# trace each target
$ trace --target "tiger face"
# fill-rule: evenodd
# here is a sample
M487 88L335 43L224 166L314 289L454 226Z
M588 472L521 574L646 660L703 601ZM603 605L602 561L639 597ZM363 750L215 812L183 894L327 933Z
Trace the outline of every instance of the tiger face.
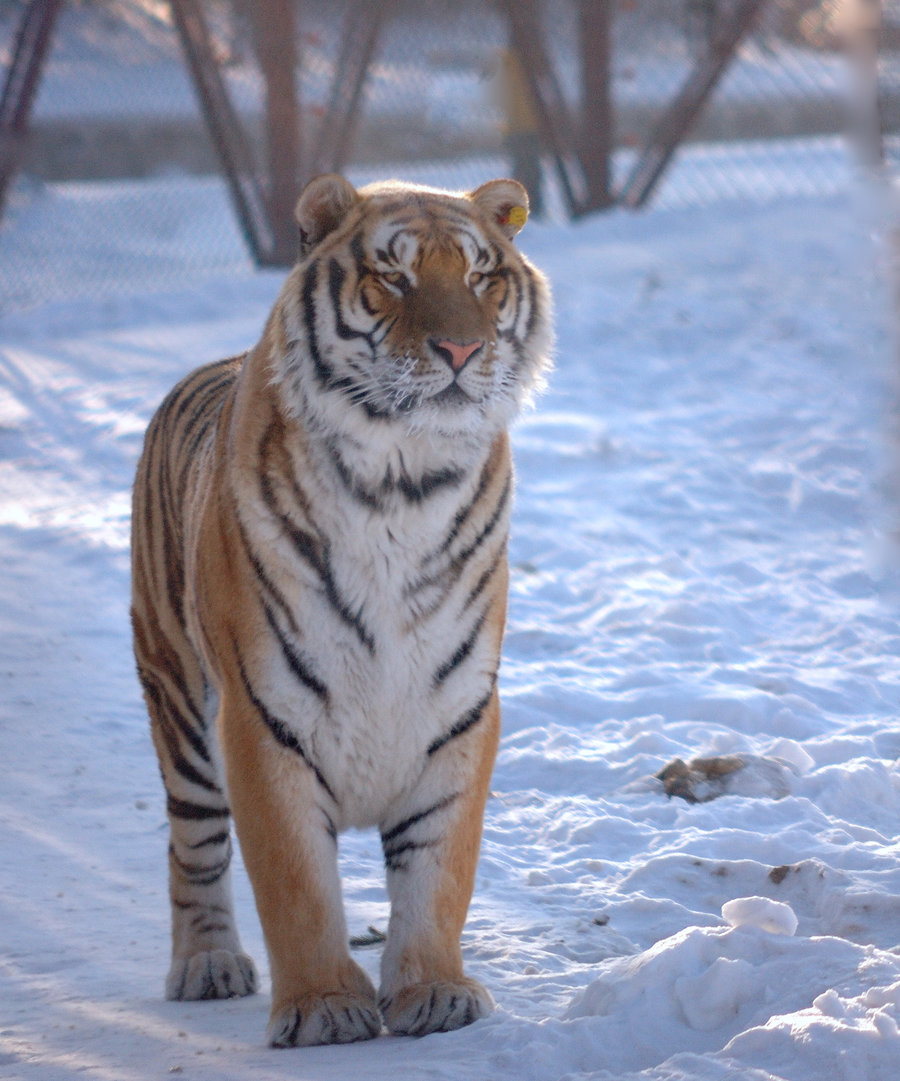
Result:
M356 190L340 176L325 176L309 184L296 208L306 255L296 269L293 282L296 322L288 331L296 344L283 375L295 409L303 414L328 415L328 426L339 423L338 412L351 405L346 422L377 419L416 432L489 439L508 424L537 387L550 345L549 294L544 279L511 242L527 217L528 194L513 180L490 181L467 196L387 182Z

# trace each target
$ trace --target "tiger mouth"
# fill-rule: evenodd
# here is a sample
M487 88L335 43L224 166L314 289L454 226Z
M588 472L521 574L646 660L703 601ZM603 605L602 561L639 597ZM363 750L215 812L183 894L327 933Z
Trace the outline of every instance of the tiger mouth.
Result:
M475 400L455 381L445 388L426 400L430 403L444 407L463 407L469 405L475 404Z
M394 403L395 412L406 414L414 413L418 409L425 406L435 406L445 409L460 409L477 404L477 400L469 395L458 383L454 382L431 395L423 393L405 395Z

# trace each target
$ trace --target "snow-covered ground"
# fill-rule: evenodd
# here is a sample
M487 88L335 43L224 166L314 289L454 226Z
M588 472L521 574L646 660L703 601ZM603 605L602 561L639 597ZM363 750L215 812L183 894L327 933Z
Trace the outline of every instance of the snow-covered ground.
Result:
M164 801L132 665L127 618L129 488L144 424L163 393L187 368L253 343L282 276L242 270L176 293L134 291L46 304L0 319L0 1077L39 1081L184 1079L534 1081L764 1081L895 1081L900 1060L900 728L900 598L888 535L896 520L889 428L897 397L885 253L864 200L841 194L603 216L574 225L529 225L522 244L553 279L558 305L558 361L550 390L515 430L519 482L513 532L511 606L502 682L506 722L464 950L470 972L491 987L499 1007L491 1017L455 1034L286 1052L265 1050L266 962L246 877L236 875L243 937L265 976L262 994L238 1001L178 1005L161 998L168 953ZM341 844L350 931L384 926L387 912L377 838L350 833ZM708 803L669 798L654 775L673 759L742 754L745 767L705 786ZM90 236L95 260L110 203L102 200ZM357 954L374 974L378 947Z

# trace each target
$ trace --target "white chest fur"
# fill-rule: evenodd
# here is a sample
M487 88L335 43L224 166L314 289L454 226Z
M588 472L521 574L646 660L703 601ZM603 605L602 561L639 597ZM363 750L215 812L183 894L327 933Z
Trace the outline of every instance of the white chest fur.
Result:
M473 553L471 543L485 531L484 510L473 511L483 480L486 455L451 470L432 469L430 476L454 476L422 494L411 479L405 486L387 486L372 472L336 484L333 463L312 468L308 459L293 464L303 475L306 507L293 509L304 535L315 538L315 558L298 549L297 538L273 519L272 508L258 503L244 519L252 544L265 546L270 565L279 566L282 611L272 614L277 630L260 659L270 708L301 743L334 794L339 808L338 828L378 824L421 776L431 747L492 687L498 660L491 635L479 635L492 599L485 593L472 599L477 584L504 553L508 507L490 513L490 540ZM290 657L299 658L316 685L300 683ZM452 663L463 651L465 664Z

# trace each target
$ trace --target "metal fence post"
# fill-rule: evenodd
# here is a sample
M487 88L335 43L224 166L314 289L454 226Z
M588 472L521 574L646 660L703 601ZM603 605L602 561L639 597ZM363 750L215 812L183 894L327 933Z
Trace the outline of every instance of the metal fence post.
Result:
M504 5L508 20L512 45L518 54L526 60L521 67L531 89L543 141L553 154L560 182L568 209L572 217L582 213L586 208L588 187L580 157L580 141L571 120L564 96L544 46L538 7L535 0L505 0Z
M579 0L579 40L582 78L580 132L580 155L587 183L585 211L601 209L611 204L611 162L614 134L614 116L610 82L611 70L612 30L615 0Z
M299 194L301 149L300 110L295 79L297 63L296 20L292 0L257 0L246 5L252 19L254 44L265 86L265 111L266 153L269 181L266 194L273 244L266 261L273 265L290 265L295 261L297 253L297 232L293 212Z
M855 63L856 86L852 112L852 130L863 166L876 171L884 165L884 150L878 68L882 34L883 16L881 0L856 0L853 24L849 32L849 47Z

